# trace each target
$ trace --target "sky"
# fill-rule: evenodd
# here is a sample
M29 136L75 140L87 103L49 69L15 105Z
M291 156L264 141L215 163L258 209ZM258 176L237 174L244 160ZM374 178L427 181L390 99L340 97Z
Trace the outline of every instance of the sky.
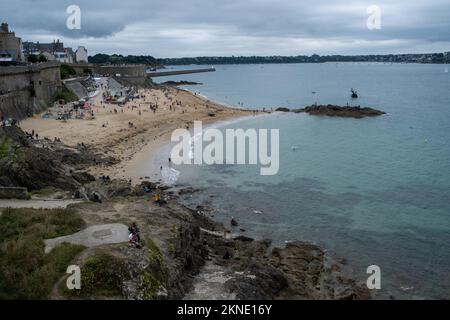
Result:
M209 56L252 56L334 54L350 55L361 54L419 53L450 51L450 0L302 0L122 0L0 0L0 21L9 23L11 29L24 41L52 42L56 38L75 49L81 44L87 48L90 56L99 53L132 55L151 55L159 58ZM72 5L80 7L80 20L74 20L71 12L67 13L67 8ZM73 22L80 21L80 29L68 29L67 19Z

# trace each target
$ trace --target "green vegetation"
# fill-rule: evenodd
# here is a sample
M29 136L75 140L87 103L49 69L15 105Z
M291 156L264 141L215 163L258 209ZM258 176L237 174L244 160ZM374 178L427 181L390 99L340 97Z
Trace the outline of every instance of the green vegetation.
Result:
M64 86L63 86L61 90L55 94L54 98L54 102L61 100L63 100L67 103L68 102L78 101L78 97L71 91Z
M156 243L150 238L146 236L145 240L145 244L149 254L150 260L150 264L141 276L141 282L139 288L143 293L145 299L149 300L153 300L157 298L157 294L167 281L168 277L168 271L166 263L163 255L160 249Z
M81 290L68 290L65 285L65 282L61 284L60 289L65 296L75 298L102 297L107 297L122 296L122 281L128 276L125 270L125 265L124 261L107 253L101 252L86 259L81 269Z
M158 64L158 60L151 56L136 56L132 55L126 56L114 54L115 55L101 54L97 54L89 57L89 62L99 64L145 64L155 66Z
M0 140L0 159L2 159L8 156L11 144L11 141L9 137L1 137Z
M97 252L85 260L81 268L81 290L68 290L64 281L60 283L59 289L62 294L69 298L80 298L119 297L123 296L122 288L124 281L130 280L130 274L125 259L103 249L95 251ZM167 282L168 276L168 269L163 255L159 247L150 238L146 238L142 254L148 256L149 260L149 266L139 274L134 276L138 279L139 284L137 289L142 293L144 299L153 300L158 297L158 292L164 287Z
M389 63L393 62L400 63L442 63L449 62L449 58L445 57L443 53L431 53L427 54L399 54L377 55L354 55L350 56L338 55L331 55L323 56L315 54L308 56L256 56L200 57L169 58L163 59L158 59L158 63L164 65L189 65L193 64L200 65L238 64L267 64L290 63L313 63L336 62L385 62Z
M61 78L64 79L70 78L76 75L76 72L74 68L66 64L62 64L60 67Z
M63 191L59 189L52 186L51 186L41 189L32 191L31 193L30 191L30 196L34 196L43 198L47 198L59 192L61 192Z
M46 62L47 60L47 59L44 55L40 54L39 56L35 55L29 55L27 59L29 63Z
M178 229L176 225L173 225L170 230L170 238L168 244L168 251L171 255L175 255L176 253L176 243L178 240Z
M54 285L65 272L68 265L85 247L65 243L55 248L48 255L44 253L44 239L52 238L77 232L84 226L84 222L75 211L67 209L39 210L33 209L5 209L0 219L0 299L47 299Z

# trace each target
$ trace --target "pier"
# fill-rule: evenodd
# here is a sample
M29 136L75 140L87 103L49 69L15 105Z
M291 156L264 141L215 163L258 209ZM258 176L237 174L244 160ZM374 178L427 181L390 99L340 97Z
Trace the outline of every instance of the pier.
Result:
M147 72L147 76L151 77L149 78L158 77L169 76L187 74L199 73L208 72L214 72L217 70L213 67L209 68L198 69L184 70L165 71L161 71Z

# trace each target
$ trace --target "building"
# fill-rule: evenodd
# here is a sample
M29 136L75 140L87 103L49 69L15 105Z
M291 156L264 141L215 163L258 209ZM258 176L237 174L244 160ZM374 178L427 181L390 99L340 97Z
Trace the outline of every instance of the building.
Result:
M75 59L77 63L87 63L88 61L88 54L86 48L82 46L79 46L75 53L76 59Z
M76 59L76 57L75 53L72 48L68 47L69 48L65 48L65 51L67 55L70 65L71 64L75 63Z
M41 55L45 57L47 61L56 61L56 57L51 53L47 51L41 51L43 52L39 52L35 55Z
M108 92L110 96L118 99L118 101L123 101L127 96L131 89L127 87L118 82L116 79L112 78L108 78Z
M16 37L14 32L10 31L8 23L2 23L0 27L0 57L1 61L6 61L11 62L9 61L19 62L24 61L22 41L21 38Z
M28 42L24 42L23 49L25 56L34 55L44 55L48 61L58 61L62 63L74 63L75 59L75 54L72 48L65 48L63 42L60 42L59 39L50 43Z
M71 60L68 55L67 52L63 51L64 52L54 52L53 54L55 58L55 60L60 62L63 63L71 63L70 60Z

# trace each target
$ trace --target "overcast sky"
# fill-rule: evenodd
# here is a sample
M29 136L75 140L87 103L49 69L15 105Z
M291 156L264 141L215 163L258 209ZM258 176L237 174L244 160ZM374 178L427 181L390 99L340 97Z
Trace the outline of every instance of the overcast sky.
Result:
M75 48L79 45L86 46L90 55L97 53L145 54L160 57L256 55L362 54L415 53L450 51L450 0L341 0L180 0L122 0L0 0L0 20L8 22L13 30L25 41L49 42L58 39ZM66 21L69 16L66 12L67 6L76 4L81 8L81 30L69 30L66 26ZM366 8L376 4L381 10L381 29L369 30L366 23L369 16Z

